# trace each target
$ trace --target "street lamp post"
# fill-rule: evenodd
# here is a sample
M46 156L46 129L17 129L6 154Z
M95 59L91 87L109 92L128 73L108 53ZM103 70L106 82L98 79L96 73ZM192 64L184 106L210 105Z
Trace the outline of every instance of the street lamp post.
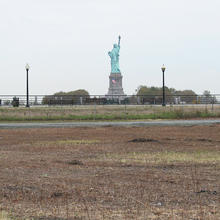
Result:
M26 107L30 107L29 104L29 87L28 82L29 84L28 77L28 73L30 68L28 64L27 63L25 67L26 71L26 75L27 73L26 78L26 89L27 87L26 96Z
M163 73L163 95L162 106L166 106L165 95L165 85L164 74L166 69L164 65L164 63L161 69Z

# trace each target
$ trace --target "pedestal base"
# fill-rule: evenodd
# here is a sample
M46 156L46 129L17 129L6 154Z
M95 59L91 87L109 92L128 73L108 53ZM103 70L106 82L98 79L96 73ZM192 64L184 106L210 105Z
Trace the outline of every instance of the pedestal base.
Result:
M111 73L109 77L109 87L107 97L109 99L119 99L121 100L126 97L122 97L125 96L122 86L122 77L121 73Z

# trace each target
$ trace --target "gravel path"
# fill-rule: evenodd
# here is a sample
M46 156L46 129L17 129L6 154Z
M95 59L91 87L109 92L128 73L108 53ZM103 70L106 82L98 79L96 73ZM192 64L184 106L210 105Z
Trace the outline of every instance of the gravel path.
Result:
M49 123L45 122L39 123L41 122L34 123L30 122L24 123L0 123L0 129L17 128L49 128L56 127L54 128L75 127L93 127L114 126L134 126L138 127L153 126L188 126L201 125L205 125L220 124L220 119L209 119L205 120L164 120L144 121L137 121L117 122L57 122Z

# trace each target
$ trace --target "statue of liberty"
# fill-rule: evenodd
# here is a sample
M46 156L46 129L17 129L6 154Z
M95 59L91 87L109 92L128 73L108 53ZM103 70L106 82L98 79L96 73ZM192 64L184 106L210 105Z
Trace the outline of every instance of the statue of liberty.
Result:
M120 43L121 37L119 36L118 44L114 44L113 47L112 51L109 51L108 54L110 56L111 60L111 73L120 73L119 63L119 59Z

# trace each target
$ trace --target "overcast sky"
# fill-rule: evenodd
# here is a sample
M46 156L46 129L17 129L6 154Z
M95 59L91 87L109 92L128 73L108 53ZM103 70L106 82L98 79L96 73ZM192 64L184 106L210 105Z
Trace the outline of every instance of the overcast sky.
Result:
M108 53L112 48L113 44L117 43L119 33L121 36L120 67L123 77L123 87L126 94L133 94L139 85L162 86L162 76L161 67L163 62L167 68L165 75L166 85L179 90L191 89L198 93L202 93L205 89L220 94L220 8L220 0L79 0L0 0L0 77L0 94L25 94L26 84L25 66L28 61L31 68L29 74L30 94L51 94L58 91L69 91L79 89L86 89L91 94L106 94L108 90L110 67L110 60Z

